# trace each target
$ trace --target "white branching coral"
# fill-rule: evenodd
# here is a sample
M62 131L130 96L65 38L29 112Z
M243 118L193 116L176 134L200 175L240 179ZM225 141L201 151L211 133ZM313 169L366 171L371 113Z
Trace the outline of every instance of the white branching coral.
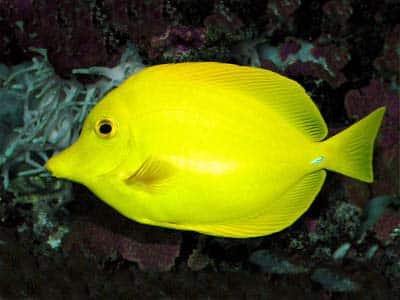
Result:
M88 74L100 76L100 80L92 84L84 85L75 79L67 80L61 78L57 75L47 59L46 50L42 49L31 49L39 54L29 62L10 67L0 64L0 181L6 190L13 193L15 203L31 203L34 222L34 232L39 236L45 231L49 233L57 230L59 224L53 216L54 212L71 199L71 184L51 177L44 168L44 164L50 156L71 144L77 138L84 119L93 105L105 95L108 91L117 86L128 77L144 67L133 45L128 45L127 49L122 56L118 65L112 68L98 67L74 70L72 74Z
M3 82L0 91L0 105L13 106L15 111L22 111L22 121L17 123L16 128L8 128L8 132L1 132L0 163L4 187L8 189L11 169L22 162L25 166L14 170L18 170L17 176L27 176L40 174L45 175L43 164L52 153L64 148L70 144L77 138L82 123L90 108L111 89L117 86L131 74L143 68L141 61L133 47L129 46L121 58L120 64L113 68L99 67L74 70L73 73L101 75L102 79L93 84L84 86L76 80L64 80L56 75L48 60L44 49L33 49L42 56L33 58L32 62L20 64L9 69L5 65L0 65L0 78ZM1 121L10 123L6 119ZM18 123L23 123L19 127Z

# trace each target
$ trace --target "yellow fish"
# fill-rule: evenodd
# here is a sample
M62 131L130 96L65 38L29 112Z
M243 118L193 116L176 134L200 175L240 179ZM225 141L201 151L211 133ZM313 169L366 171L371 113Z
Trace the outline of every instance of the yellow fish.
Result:
M119 87L109 93L94 108L85 120L81 134L76 143L50 159L46 166L54 176L64 178L84 184L100 198L125 216L141 223L184 230L191 230L211 235L241 238L267 235L288 227L307 210L323 185L327 169L367 182L373 182L372 162L373 146L385 109L380 108L344 131L324 141L327 135L327 127L317 107L299 84L288 78L264 69L211 62L198 62L160 65L147 68L129 78Z

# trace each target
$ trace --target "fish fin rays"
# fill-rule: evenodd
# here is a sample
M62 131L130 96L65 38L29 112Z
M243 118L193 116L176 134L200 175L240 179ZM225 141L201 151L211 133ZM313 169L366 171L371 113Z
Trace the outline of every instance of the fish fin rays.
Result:
M276 205L269 208L266 212L252 219L241 220L241 222L235 222L228 224L201 225L189 228L205 234L237 238L242 238L262 236L277 232L282 230L294 223L309 207L317 195L321 188L326 177L326 173L323 169L309 174L304 177L296 184L285 193L282 197L277 200Z
M352 177L365 182L373 183L373 155L374 143L386 109L384 107L380 107L356 123L334 136L325 141L321 144L327 153L328 158L326 166L327 169Z
M142 164L132 175L125 179L125 183L128 185L133 185L137 186L145 191L152 193L159 191L164 187L165 187L170 180L175 174L176 170L172 165L164 160L162 160L152 157L148 157Z
M171 65L161 65L149 68L149 72L154 72L154 74L161 75L166 72L164 77L183 82L191 82L195 84L206 85L213 88L227 89L250 95L265 102L271 109L279 114L288 122L314 141L319 141L325 138L328 132L326 124L316 106L307 94L302 86L293 80L266 69L213 62L190 62Z

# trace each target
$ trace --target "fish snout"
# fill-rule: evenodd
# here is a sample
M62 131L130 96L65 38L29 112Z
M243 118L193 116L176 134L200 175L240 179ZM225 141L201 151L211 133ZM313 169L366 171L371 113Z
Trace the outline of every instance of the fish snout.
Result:
M71 152L71 147L70 147L60 152L55 154L48 160L44 166L51 174L53 176L59 178L63 178L72 180L72 177L74 177L75 171L73 170L77 169L76 165L73 159L74 157Z
M44 166L51 174L52 176L57 177L61 177L59 174L57 166L58 163L57 162L58 159L57 158L58 155L56 154L47 161Z

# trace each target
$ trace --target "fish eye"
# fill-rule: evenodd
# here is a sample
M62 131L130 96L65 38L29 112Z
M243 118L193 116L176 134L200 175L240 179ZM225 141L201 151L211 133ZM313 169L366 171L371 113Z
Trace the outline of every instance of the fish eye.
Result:
M108 119L102 119L97 122L95 127L95 131L98 136L104 138L110 138L115 135L116 129L115 123L112 120Z

